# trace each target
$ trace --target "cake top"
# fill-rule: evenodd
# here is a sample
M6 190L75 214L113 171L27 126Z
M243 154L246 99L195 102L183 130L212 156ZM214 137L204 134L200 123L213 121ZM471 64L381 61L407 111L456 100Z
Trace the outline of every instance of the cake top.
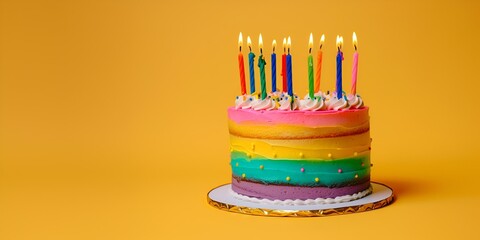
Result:
M250 84L250 94L247 95L246 86L244 60L242 50L243 40L242 33L240 33L238 42L239 52L238 56L241 90L241 95L236 97L235 104L235 109L274 110L293 111L297 110L308 111L340 110L351 109L359 109L364 107L363 99L356 92L358 65L357 38L354 32L352 36L352 40L354 49L353 59L351 92L347 95L342 88L342 63L344 58L342 49L343 47L343 37L337 35L336 74L336 88L333 93L320 91L320 84L323 55L322 48L326 37L322 35L316 57L316 66L314 72L314 63L312 54L313 44L313 33L310 34L308 49L309 53L307 61L308 63L308 76L309 90L302 100L293 92L291 37L283 38L283 53L281 57L281 73L283 89L277 89L277 68L276 64L277 58L275 51L276 47L276 39L272 43L272 51L270 60L271 68L271 92L267 94L266 85L265 67L267 63L264 56L263 42L262 35L259 36L259 49L258 64L261 88L259 92L255 92L255 55L252 49L252 42L248 35L247 42L249 52L248 56Z

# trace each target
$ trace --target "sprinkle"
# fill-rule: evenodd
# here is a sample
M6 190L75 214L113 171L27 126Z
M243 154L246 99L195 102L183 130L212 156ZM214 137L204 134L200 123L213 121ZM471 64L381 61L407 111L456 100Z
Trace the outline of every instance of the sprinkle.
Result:
M354 156L357 156L358 154L358 152L354 152Z
M363 167L365 165L362 161L361 166Z
M332 154L330 153L328 153L328 158L331 158L332 156Z
M288 175L286 178L286 181L290 181L290 177Z
M315 182L319 182L319 178L317 178L319 177L315 178Z
M245 178L246 176L246 174L244 173L242 173L242 178Z
M304 155L303 152L300 152L299 155L302 159Z
M273 156L275 159L277 157L277 153L274 153Z
M355 174L355 178L357 179L358 178L358 174Z
M306 171L305 170L303 167L299 170L302 172Z
M265 168L263 167L265 166L261 165L258 167L262 170Z
M235 165L237 168L239 165L238 161Z
M343 172L342 169L338 169L338 173L342 173Z

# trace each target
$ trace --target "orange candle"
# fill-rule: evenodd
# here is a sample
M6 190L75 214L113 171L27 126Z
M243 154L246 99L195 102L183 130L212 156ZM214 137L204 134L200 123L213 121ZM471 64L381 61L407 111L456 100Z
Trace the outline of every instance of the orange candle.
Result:
M241 88L241 94L244 95L246 94L246 88L245 75L244 64L244 60L243 55L241 51L242 51L243 39L242 34L240 31L238 43L239 49L238 59L239 65L240 78Z
M315 92L319 92L320 90L321 71L322 67L322 62L323 54L322 49L325 38L324 34L322 34L320 42L320 46L319 50L317 54L317 60L316 73L315 88Z

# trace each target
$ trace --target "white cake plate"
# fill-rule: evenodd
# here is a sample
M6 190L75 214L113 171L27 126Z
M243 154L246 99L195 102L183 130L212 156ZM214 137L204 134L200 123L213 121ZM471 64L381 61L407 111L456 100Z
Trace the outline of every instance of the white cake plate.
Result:
M321 204L303 205L279 205L271 203L253 202L236 197L236 193L231 190L231 184L222 185L211 190L207 195L207 200L210 205L218 209L232 212L252 215L265 216L301 217L313 217L339 215L351 213L355 213L378 209L388 205L394 201L393 189L381 183L370 182L373 189L371 194L365 197L360 199L342 203Z

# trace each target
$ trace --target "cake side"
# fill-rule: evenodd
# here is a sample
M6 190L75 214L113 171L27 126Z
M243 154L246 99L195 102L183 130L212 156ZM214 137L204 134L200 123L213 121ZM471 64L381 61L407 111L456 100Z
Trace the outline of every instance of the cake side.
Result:
M249 196L275 200L329 198L358 193L369 188L370 184L370 142L368 108L339 111L281 111L277 110L263 111L229 108L228 110L231 145L232 188L235 192Z

